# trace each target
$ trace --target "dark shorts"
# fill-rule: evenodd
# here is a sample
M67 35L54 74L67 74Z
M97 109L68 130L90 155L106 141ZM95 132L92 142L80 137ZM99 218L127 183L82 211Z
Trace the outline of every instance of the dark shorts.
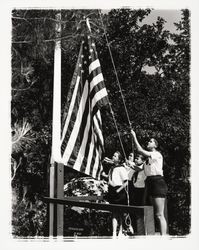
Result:
M132 193L132 198L130 200L130 204L136 206L143 206L144 204L144 195L145 189L143 188L138 188L134 187L133 194Z
M113 187L109 185L108 188L108 193L106 197L107 201L112 204L118 204L127 205L128 201L127 203L127 194L125 189L122 189L118 194L116 191L120 186Z
M148 176L146 180L145 179L145 184L146 190L145 190L148 197L150 196L154 198L159 198L157 197L164 198L165 198L167 194L168 188L163 176L158 175L156 176Z
M129 181L128 184L129 201L130 205L141 206L145 205L144 204L144 198L145 188L138 188L134 186L133 181Z

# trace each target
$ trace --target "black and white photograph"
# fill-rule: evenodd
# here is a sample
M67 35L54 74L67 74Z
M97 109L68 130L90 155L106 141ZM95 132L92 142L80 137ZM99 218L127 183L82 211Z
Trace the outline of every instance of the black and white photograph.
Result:
M150 5L140 6L127 5L111 6L95 6L86 5L66 7L48 5L44 7L16 5L9 8L10 38L10 82L3 83L9 85L9 120L7 124L9 132L9 166L3 166L9 168L9 193L7 197L10 205L9 222L9 236L11 240L20 242L60 240L66 244L70 242L101 240L116 243L122 241L133 247L134 241L142 241L146 239L170 240L189 239L192 233L193 210L192 194L198 186L192 184L193 173L192 154L192 102L191 98L192 80L191 72L192 56L191 8L185 6L173 8L156 8Z

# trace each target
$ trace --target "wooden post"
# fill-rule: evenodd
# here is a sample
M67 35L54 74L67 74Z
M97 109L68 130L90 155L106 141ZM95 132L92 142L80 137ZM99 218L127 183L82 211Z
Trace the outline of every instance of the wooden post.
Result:
M142 209L138 210L135 215L136 219L137 235L154 235L155 233L154 215L153 207L151 206L146 206Z
M55 167L53 162L50 167L50 183L49 181L50 189L50 197L52 198L56 197L55 196ZM54 234L54 209L55 205L53 203L49 203L49 236L53 236Z
M64 197L64 165L60 163L59 163L57 167L57 198L63 199ZM59 204L57 206L57 235L59 236L63 236L64 222L64 206Z
M105 204L103 203L89 202L85 200L90 200L89 197L81 197L81 199L78 197L68 197L63 199L44 197L44 201L49 202L47 203L61 204L69 206L85 207L87 208L100 210L109 211L114 212L112 211L117 211L121 213L127 212L130 213L134 214L136 217L137 235L154 235L155 233L154 216L153 207L151 206L132 206L113 204Z

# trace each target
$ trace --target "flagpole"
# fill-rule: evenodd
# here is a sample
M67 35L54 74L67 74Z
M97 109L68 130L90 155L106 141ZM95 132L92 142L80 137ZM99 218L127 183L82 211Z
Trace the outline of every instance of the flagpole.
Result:
M52 132L52 149L51 156L50 179L50 198L63 198L63 188L64 184L63 179L64 179L63 168L64 168L62 163L60 163L61 161L60 141L61 137L61 39L59 39L61 36L61 11L56 16L57 23L55 29L56 34L56 38L54 56L54 69L53 92L53 109ZM50 204L49 211L49 236L62 235L63 237L63 205L58 205Z

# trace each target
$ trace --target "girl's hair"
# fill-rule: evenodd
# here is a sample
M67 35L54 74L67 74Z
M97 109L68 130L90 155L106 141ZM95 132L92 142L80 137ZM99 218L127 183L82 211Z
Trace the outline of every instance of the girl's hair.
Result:
M123 160L123 157L121 153L119 152L121 151L117 151L113 154L117 153L118 155L119 163L121 164ZM112 178L114 166L110 169L109 176L110 174L110 178L112 181Z
M154 140L156 147L158 147L158 141L154 138L150 138Z
M145 156L141 154L137 154L135 158L139 156L141 157L142 161L146 161L147 157L145 157Z
M118 151L114 152L118 154L118 158L120 163L123 161L123 157L121 153L119 152L121 151Z

